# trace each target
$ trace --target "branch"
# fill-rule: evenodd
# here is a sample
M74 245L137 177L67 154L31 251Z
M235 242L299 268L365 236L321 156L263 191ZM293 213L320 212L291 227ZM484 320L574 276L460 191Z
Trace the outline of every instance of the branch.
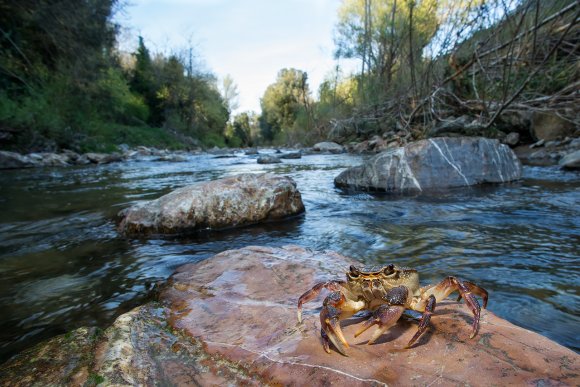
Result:
M537 74L543 67L550 57L553 55L575 23L575 21L580 15L580 11L578 11L574 18L574 22L570 23L567 28L561 36L557 43L554 45L550 51L545 57L541 64L534 69L528 76L515 93L505 102L500 107L494 114L490 120L485 126L485 129L487 129L494 123L497 118L521 93L527 85Z

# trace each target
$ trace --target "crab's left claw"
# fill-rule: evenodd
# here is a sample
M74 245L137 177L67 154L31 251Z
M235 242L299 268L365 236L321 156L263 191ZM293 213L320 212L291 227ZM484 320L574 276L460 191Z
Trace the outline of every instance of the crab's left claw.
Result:
M340 326L339 319L341 312L340 308L346 301L345 296L340 292L333 292L324 300L323 307L320 314L321 328L321 334L324 348L327 353L330 353L330 341L338 351L343 355L347 356L346 349L350 347L344 336Z

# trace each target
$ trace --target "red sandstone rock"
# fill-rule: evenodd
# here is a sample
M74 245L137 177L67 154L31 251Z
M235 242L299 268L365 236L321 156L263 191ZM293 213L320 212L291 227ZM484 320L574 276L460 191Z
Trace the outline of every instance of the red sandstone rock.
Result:
M417 321L409 317L402 319L373 345L366 345L370 331L354 340L353 335L361 318L343 321L344 334L351 344L348 358L336 352L327 355L320 343L319 301L306 304L301 325L296 322L296 303L299 296L318 281L341 277L352 260L333 252L317 253L294 246L280 248L253 247L223 252L203 262L181 266L161 293L158 302L147 304L123 315L95 341L69 349L65 340L54 339L0 367L0 385L29 385L31 380L40 385L60 379L62 384L82 384L88 380L118 385L343 385L353 386L366 385L467 385L478 386L499 385L580 385L580 356L540 335L518 327L484 310L478 336L470 340L472 315L465 306L451 301L438 304L428 331L411 350L404 347L417 329ZM55 370L36 371L43 353L62 360L54 351L54 345L64 353L86 353L85 361L49 365ZM491 304L494 289L489 289Z
M207 352L246 366L248 370L266 380L282 384L313 385L336 383L340 385L384 384L403 385L448 385L452 384L487 385L515 385L560 383L574 385L580 383L580 357L573 352L539 335L515 326L487 311L483 310L479 335L470 340L472 315L465 306L451 301L439 304L431 320L432 328L412 349L404 348L417 329L417 322L404 318L374 345L365 345L371 331L354 340L354 333L361 319L351 319L343 323L345 336L351 344L348 358L337 353L326 354L320 343L318 309L324 296L318 302L306 304L303 326L296 323L296 299L314 284L323 279L342 278L351 260L335 253L313 253L297 247L278 249L253 247L224 253L198 264L184 266L173 276L171 286L162 294L162 299L171 305L171 325L204 342Z

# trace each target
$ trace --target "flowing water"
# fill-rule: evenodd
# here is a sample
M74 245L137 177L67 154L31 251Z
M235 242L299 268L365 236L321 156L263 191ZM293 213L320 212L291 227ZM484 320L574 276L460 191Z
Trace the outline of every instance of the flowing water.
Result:
M436 282L447 275L456 275L479 284L490 291L489 309L509 321L542 334L580 352L580 174L547 167L525 167L523 181L504 185L450 190L444 193L403 197L344 192L334 187L333 178L346 167L360 164L362 157L349 155L313 155L272 165L258 165L255 158L240 153L228 158L205 155L190 155L185 163L156 162L151 159L99 166L0 171L0 362L17 352L42 340L81 326L94 325L105 327L118 315L144 301L152 284L165 279L180 265L205 259L223 250L252 245L278 246L296 244L318 250L333 250L371 264L394 263L419 269L424 283ZM255 173L264 171L291 176L297 183L306 207L305 215L290 220L222 232L203 233L194 236L160 239L124 239L116 233L115 214L138 200L153 199L187 184L248 172Z

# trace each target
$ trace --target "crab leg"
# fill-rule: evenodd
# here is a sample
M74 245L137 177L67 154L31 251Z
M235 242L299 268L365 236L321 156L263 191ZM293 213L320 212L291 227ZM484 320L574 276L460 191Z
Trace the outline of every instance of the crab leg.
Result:
M410 348L420 337L424 332L429 324L431 315L435 308L436 303L436 299L434 295L430 295L428 299L427 303L419 324L418 330L408 343L406 348Z
M344 288L345 282L343 281L328 281L316 284L313 288L301 295L298 301L298 308L297 313L298 321L302 323L302 305L318 296L322 289L326 289L334 292L339 291Z
M458 291L460 295L459 297L465 299L466 304L470 309L474 317L470 338L473 338L477 333L479 327L480 313L480 306L475 296L475 295L482 296L484 308L487 306L488 294L486 290L470 282L466 281L465 282L455 277L449 276L438 284L424 289L423 298L433 295L438 302L448 297L453 291Z
M463 281L463 284L467 287L469 291L478 296L482 298L483 302L483 308L485 309L487 305L488 297L488 292L484 289L473 283L469 281ZM457 301L460 301L462 298L462 294L460 293L458 297Z
M332 342L338 351L342 354L346 356L346 350L349 346L342 332L339 321L341 310L346 301L345 295L340 292L331 292L323 302L323 307L320 314L321 330L321 334L324 348L327 353L330 353L330 348L329 343Z

